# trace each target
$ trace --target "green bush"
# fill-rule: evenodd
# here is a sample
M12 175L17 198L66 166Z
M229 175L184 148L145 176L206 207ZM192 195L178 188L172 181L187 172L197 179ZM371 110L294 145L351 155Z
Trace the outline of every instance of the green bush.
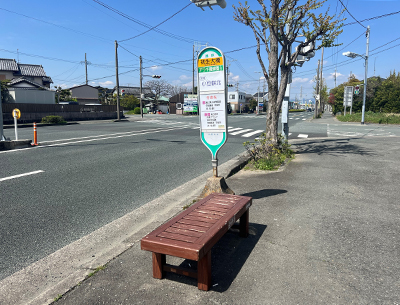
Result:
M140 107L136 107L133 112L135 114L140 114Z
M400 124L400 115L383 113L375 113L371 111L367 111L369 112L365 112L365 116L364 120L366 123L387 124ZM359 112L356 113L343 115L337 115L336 117L339 121L346 122L361 122L361 118L362 114Z
M276 170L284 163L286 159L292 159L294 156L294 152L290 148L290 146L287 141L285 141L282 135L279 135L277 143L275 144L270 140L272 139L267 139L264 132L259 138L255 140L255 143L245 142L244 145L249 154L251 158L250 165L256 169L265 170Z
M289 112L305 112L305 109L289 109Z
M66 124L66 122L62 116L57 116L51 115L42 118L41 123L56 124Z

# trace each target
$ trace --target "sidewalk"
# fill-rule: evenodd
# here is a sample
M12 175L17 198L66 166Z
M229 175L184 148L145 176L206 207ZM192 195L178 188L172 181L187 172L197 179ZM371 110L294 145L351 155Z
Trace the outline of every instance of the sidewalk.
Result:
M151 226L132 236L133 246L107 264L105 269L98 272L63 296L56 304L254 304L398 304L400 300L400 245L399 206L400 162L397 154L400 144L391 142L387 138L361 139L306 139L293 146L297 151L296 159L278 172L242 171L227 179L227 184L235 193L253 197L253 204L250 210L250 237L243 239L229 231L215 247L212 252L213 286L209 292L198 291L196 280L168 273L165 280L152 279L151 253L140 250L140 239L155 226ZM190 263L176 258L166 258L171 264Z

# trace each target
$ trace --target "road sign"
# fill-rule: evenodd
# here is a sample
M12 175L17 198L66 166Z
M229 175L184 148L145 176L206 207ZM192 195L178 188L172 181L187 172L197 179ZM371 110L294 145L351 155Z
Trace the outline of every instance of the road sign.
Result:
M346 107L350 107L352 106L353 98L353 86L346 86L344 89L344 93L343 106Z
M16 109L13 109L12 113L14 118L20 119L21 115L21 113L19 109L15 108Z
M199 53L197 61L198 65L198 79L200 118L200 133L202 141L212 154L212 160L216 162L219 149L224 145L227 139L227 97L226 99L227 90L225 72L225 58L222 52L218 49L214 47L206 47Z

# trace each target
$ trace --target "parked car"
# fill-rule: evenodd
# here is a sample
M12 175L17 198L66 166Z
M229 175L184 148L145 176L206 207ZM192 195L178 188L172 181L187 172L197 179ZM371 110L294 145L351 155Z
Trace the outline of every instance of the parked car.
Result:
M312 111L311 108L307 108L307 112L311 112Z

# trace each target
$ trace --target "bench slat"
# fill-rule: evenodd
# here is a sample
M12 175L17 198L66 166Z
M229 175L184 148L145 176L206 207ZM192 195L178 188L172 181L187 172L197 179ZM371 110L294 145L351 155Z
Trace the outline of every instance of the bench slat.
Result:
M227 213L225 212L220 212L206 209L203 207L201 207L195 210L195 211L199 213L201 213L213 215L219 216L221 217L225 215Z
M178 222L174 224L171 225L171 227L173 227L181 229L191 230L197 232L202 233L206 232L209 228L210 227L199 226L190 224L193 223L195 221L189 221L187 222L192 222L190 223L182 223Z
M193 216L189 215L187 216L185 216L184 219L196 221L207 223L214 224L219 220L203 217L197 216Z
M223 217L219 215L208 214L206 213L202 213L196 210L196 211L193 212L188 215L189 216L193 217L197 217L211 219L219 220L219 219Z
M208 205L206 204L204 205L202 205L202 209L206 210L215 211L223 213L225 213L230 209L222 207L218 207L215 205L208 204Z
M162 232L156 237L162 237L174 240L182 241L186 242L193 243L199 239L198 237L192 237L180 234L165 232L166 231Z
M209 228L213 226L213 224L212 223L204 222L197 221L188 219L180 219L182 220L178 220L177 223L185 224L190 225L198 226L200 227Z
M203 234L203 232L197 232L193 230L182 229L171 226L165 230L165 232L174 233L185 235L193 237L197 237L198 238L202 236Z

